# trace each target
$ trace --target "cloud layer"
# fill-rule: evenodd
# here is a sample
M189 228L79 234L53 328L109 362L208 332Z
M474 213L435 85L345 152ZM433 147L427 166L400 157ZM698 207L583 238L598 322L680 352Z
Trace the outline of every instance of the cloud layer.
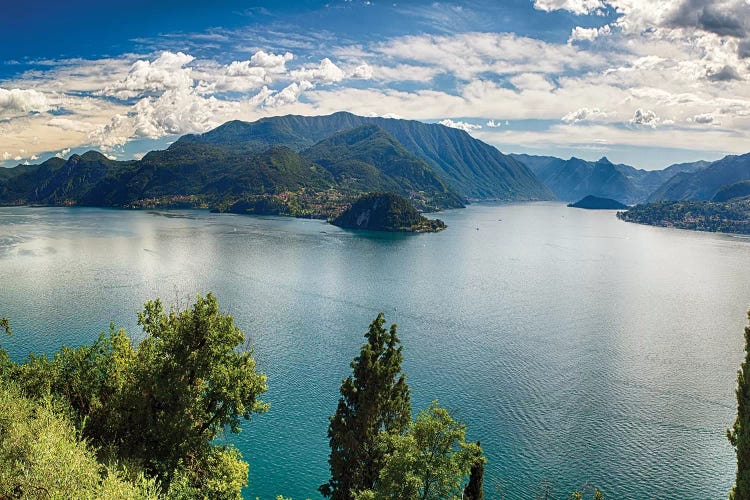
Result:
M545 145L573 149L605 144L631 147L658 146L739 153L748 150L750 125L750 43L749 36L750 4L744 0L535 0L534 7L542 12L567 11L582 22L556 43L514 33L472 32L394 36L376 41L315 46L293 39L299 50L279 50L271 45L250 49L241 57L199 56L191 51L160 51L150 54L126 54L108 59L52 61L0 84L0 154L5 161L28 160L41 153L73 147L98 147L112 154L120 154L122 146L139 139L158 139L186 133L202 132L231 119L253 120L267 115L293 113L316 114L345 110L367 115L393 115L436 122L461 129L493 143L520 149ZM212 42L231 35L212 35Z

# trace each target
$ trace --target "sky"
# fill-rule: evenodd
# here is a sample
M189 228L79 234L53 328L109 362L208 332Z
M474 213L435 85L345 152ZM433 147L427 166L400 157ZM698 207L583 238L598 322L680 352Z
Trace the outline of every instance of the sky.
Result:
M609 160L647 169L750 152L750 0L468 0L459 2L347 0L281 2L225 0L201 2L187 0L31 1L4 4L0 18L0 166L7 167L95 149L119 160L138 158L150 150L163 149L182 134L204 132L232 119L251 121L267 116L291 114L318 115L344 110L363 115L415 119L459 128L507 153L522 153Z

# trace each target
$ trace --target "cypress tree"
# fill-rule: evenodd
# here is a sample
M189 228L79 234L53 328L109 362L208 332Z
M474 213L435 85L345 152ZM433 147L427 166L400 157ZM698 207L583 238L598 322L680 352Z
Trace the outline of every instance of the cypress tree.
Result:
M745 358L738 372L736 395L737 399L737 415L732 429L727 431L728 439L735 448L737 459L737 465L736 482L730 494L730 499L739 500L750 500L750 384L748 380L748 367L750 367L750 327L746 326L744 331L745 343ZM750 311L747 316L750 320Z
M410 390L401 371L402 351L395 323L388 331L384 327L384 316L381 312L370 326L365 336L367 341L362 347L359 356L351 362L352 375L342 381L338 406L330 421L328 432L331 450L329 461L331 476L330 481L319 488L322 494L335 500L350 500L355 492L372 489L382 467L383 449L377 444L379 432L402 433L411 420L410 399Z
M472 467L471 469L469 481L464 490L463 499L466 500L484 500L483 482L484 466L484 459L482 456L481 446L478 440L476 444L479 449L479 458Z

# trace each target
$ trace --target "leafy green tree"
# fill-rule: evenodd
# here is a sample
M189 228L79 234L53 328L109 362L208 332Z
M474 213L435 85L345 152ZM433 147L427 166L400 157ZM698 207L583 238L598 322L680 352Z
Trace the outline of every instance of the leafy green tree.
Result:
M11 335L12 331L10 325L9 319L5 317L0 317L0 329L2 329L7 333L5 334Z
M230 459L233 454L223 456L212 442L225 428L239 434L241 418L249 419L252 413L266 411L267 406L257 398L266 390L266 377L258 373L251 349L237 350L244 340L244 334L235 325L232 317L221 313L216 298L210 293L204 298L199 296L192 307L183 311L170 310L167 314L159 300L147 302L138 320L147 336L138 347L133 364L132 383L127 385L125 398L134 408L127 417L122 438L125 454L142 459L148 469L168 484L175 469L182 465L193 471L195 478L207 477L217 461L237 466Z
M449 411L441 407L435 401L425 410L420 411L415 421L404 434L381 434L380 446L388 451L378 481L369 496L377 500L393 499L408 500L434 500L461 499L463 482L475 464L484 461L479 445L465 442L465 426L453 419Z
M482 458L475 462L472 466L468 483L464 489L463 500L484 500L483 480L484 470L484 464L485 460ZM481 454L482 452L480 442L477 441L476 445L479 449Z
M33 399L24 396L15 384L7 383L0 386L0 498L8 499L67 498L148 499L162 498L160 492L154 480L149 480L140 472L131 472L132 480L128 480L123 472L111 466L104 466L97 462L94 452L79 436L73 423L67 418L68 410L64 405L49 398Z
M736 395L737 401L737 415L732 429L727 431L727 437L736 450L737 464L736 481L729 495L730 499L739 500L750 500L750 382L748 369L750 369L750 326L746 326L744 331L745 345L745 358L738 372ZM747 316L750 320L750 311Z
M199 296L191 308L166 312L159 300L146 303L139 319L146 336L136 348L124 330L116 330L111 325L109 335L103 334L91 345L73 349L64 347L52 358L31 356L26 363L14 368L13 377L28 395L38 398L62 397L71 407L76 425L87 439L99 449L99 459L105 462L114 461L146 472L148 476L157 478L161 487L175 498L192 498L197 494L214 498L238 498L247 482L248 466L234 447L215 444L215 439L226 429L235 433L240 432L241 419L249 419L252 413L265 411L267 406L257 398L266 390L266 377L257 372L251 349L240 349L246 336L234 324L232 317L221 313L216 298L210 293L204 298Z
M336 411L330 419L328 434L331 450L329 461L331 476L330 481L319 488L322 494L335 500L347 500L353 498L354 492L372 489L382 467L384 451L378 444L378 437L381 432L391 435L398 435L406 428L410 420L410 390L401 371L402 351L395 323L388 331L384 327L384 316L381 312L370 326L365 336L367 341L362 347L359 355L351 364L353 374L343 381L340 389L341 395Z

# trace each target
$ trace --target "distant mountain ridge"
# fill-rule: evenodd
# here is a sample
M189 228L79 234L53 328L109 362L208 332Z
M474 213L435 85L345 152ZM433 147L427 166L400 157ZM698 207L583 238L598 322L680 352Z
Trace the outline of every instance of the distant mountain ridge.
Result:
M589 195L620 200L629 204L644 202L665 183L678 174L688 175L706 168L711 162L700 161L673 165L662 170L645 170L622 164L614 164L604 157L596 161L589 161L573 157L567 160L550 156L537 156L522 154L511 154L518 160L527 164L541 182L551 190L557 198L563 201L574 201Z
M649 196L648 202L679 200L692 201L705 201L710 200L724 187L750 179L750 153L742 155L730 155L718 160L699 170L692 172L681 172L670 179Z

